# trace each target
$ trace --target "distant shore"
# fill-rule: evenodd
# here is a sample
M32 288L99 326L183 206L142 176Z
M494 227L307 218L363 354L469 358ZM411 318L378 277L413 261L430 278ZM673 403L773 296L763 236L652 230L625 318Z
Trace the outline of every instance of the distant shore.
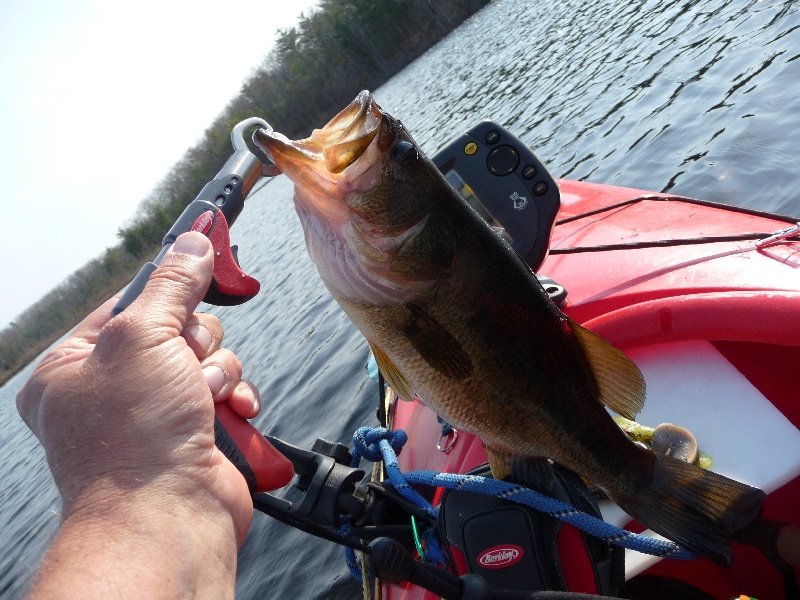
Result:
M12 377L135 276L142 264L157 254L162 238L196 193L217 173L231 153L230 132L235 123L251 116L261 116L287 136L303 136L324 123L354 98L361 89L375 89L449 33L490 0L441 0L437 2L384 0L339 0L300 18L297 27L279 31L275 48L205 133L200 142L189 150L142 203L137 221L117 231L121 242L84 266L26 310L14 322L0 332L0 385Z

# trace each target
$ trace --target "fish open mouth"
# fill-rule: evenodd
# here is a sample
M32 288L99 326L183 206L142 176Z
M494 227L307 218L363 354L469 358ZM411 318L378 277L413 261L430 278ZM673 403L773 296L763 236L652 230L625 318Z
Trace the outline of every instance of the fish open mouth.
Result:
M294 141L275 131L264 129L258 130L254 139L280 170L296 183L310 183L307 181L301 182L297 179L308 179L307 172L310 166L317 178L324 181L335 182L335 177L360 158L381 130L381 123L384 118L384 114L368 91L361 91L353 102L335 116L322 129L315 129L308 138Z
M420 245L420 234L429 223L427 213L432 202L425 189L417 194L413 184L422 181L422 189L428 184L427 165L423 162L410 136L400 122L384 112L367 91L363 91L345 108L320 129L315 129L308 138L293 141L269 128L259 130L254 138L280 171L294 183L294 204L304 230L308 253L329 289L336 290L339 297L376 303L401 303L419 294L420 289L430 287L435 277L419 276L413 253L440 248L441 242ZM399 146L402 152L395 151L400 141L406 142ZM453 262L449 255L447 266Z

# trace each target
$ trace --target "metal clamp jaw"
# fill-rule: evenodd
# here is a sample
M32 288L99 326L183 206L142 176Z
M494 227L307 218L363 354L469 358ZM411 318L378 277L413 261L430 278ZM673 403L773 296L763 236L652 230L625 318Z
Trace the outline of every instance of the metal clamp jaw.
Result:
M242 271L239 265L237 246L231 246L229 230L243 210L245 200L258 180L265 175L273 176L280 173L273 164L264 162L249 149L244 138L245 132L254 127L272 128L262 119L253 117L236 124L231 133L231 140L234 152L216 176L204 186L194 201L189 204L162 242L162 255L181 233L189 230L198 231L208 236L214 247L215 256L214 277L204 300L208 303L223 306L239 305L254 297L260 289L260 283Z
M273 131L272 127L264 120L256 117L251 117L240 122L232 128L231 139L235 152L234 157L238 152L248 153L252 152L247 145L244 138L244 133L253 127L258 126L269 131ZM282 173L261 150L258 146L254 147L258 155L258 159L262 165L262 176L267 177L273 177Z
M229 230L244 208L244 202L258 180L263 176L273 176L279 173L275 166L263 160L250 151L244 138L245 132L254 127L271 128L265 120L253 117L239 123L232 129L231 138L234 151L217 175L205 185L197 196L186 208L178 218L162 241L162 249L153 261L145 264L129 286L111 313L115 315L121 312L140 294L148 280L179 235L189 231L199 231L211 240L215 254L214 274L211 286L204 300L209 303L219 305L238 305L254 297L260 289L260 283L239 269L237 248L231 246Z

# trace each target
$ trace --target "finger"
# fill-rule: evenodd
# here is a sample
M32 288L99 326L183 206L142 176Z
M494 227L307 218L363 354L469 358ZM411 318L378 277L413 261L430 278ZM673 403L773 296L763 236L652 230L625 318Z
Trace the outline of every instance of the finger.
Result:
M37 366L32 376L38 375L50 364L60 359L77 360L90 351L92 346L96 341L99 332L111 317L111 310L118 300L118 295L107 301L91 313L82 321L78 324L69 337L53 348L44 356Z
M98 333L102 328L111 318L111 311L118 301L121 294L117 294L105 302L91 313L78 324L72 333L70 337L79 337L91 343L95 343Z
M218 318L213 315L202 313L195 313L189 318L181 335L182 335L199 360L203 360L209 356L219 348L223 337L223 330Z
M259 414L261 407L261 403L259 391L253 383L243 378L235 388L227 400L228 403L237 414L247 419L251 419Z
M210 284L214 260L210 241L200 233L190 232L179 236L156 270L152 274L141 294L129 307L118 316L137 324L139 328L145 328L155 334L165 333L171 337L177 337L183 330L187 322L204 296Z
M200 363L215 403L227 400L241 380L242 366L236 355L227 349L221 348Z
M16 398L17 410L23 420L34 433L38 435L35 417L38 412L42 396L49 380L48 374L59 370L66 364L77 362L88 355L96 341L98 333L111 317L111 310L118 298L114 297L99 307L78 324L69 337L47 352L24 385L19 391Z

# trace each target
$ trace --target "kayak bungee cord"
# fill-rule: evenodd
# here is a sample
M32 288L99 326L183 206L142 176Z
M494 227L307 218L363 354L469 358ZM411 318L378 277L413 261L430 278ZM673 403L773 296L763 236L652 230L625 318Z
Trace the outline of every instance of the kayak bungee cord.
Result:
M561 219L555 222L556 227L562 225L584 218L619 208L645 201L678 202L723 209L748 215L757 216L790 223L796 223L798 219L795 217L753 209L704 200L680 196L663 196L652 194L647 194L609 205L595 210L589 211Z
M597 252L664 247L730 242L740 241L759 240L772 235L773 233L757 232L741 234L726 236L716 236L663 240L615 244L579 247L567 248L552 248L548 254L555 255L574 254L588 252Z
M566 248L551 248L548 254L555 255L589 252L595 252L689 245L768 239L785 232L752 232L723 236L709 236L690 238L683 238L614 244ZM602 208L575 215L556 221L555 226L564 225L585 218L616 209L621 209L645 201L680 202L704 206L719 207L723 206L727 209L745 214L763 217L798 225L798 218L783 215L700 200L678 196L643 195L638 197L619 202ZM780 239L797 239L797 231L800 227L796 227L789 233L780 237Z

